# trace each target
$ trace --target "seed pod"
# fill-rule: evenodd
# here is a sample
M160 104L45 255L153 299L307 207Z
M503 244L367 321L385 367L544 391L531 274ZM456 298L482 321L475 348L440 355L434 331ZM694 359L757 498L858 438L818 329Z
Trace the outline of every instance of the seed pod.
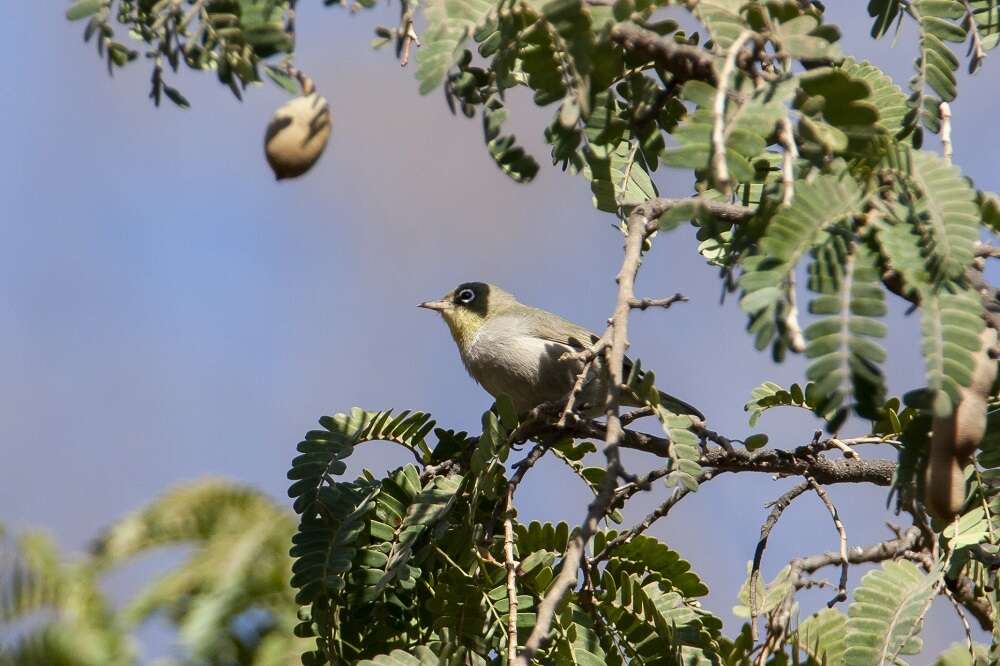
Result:
M316 162L323 153L332 129L332 116L327 101L315 91L289 101L278 109L267 127L264 140L265 154L277 180L297 177L307 172Z
M990 354L997 344L997 331L988 327L979 335L983 350L977 355L970 386L961 388L961 399L947 418L933 418L931 444L925 479L925 504L932 515L949 523L961 509L965 499L964 467L969 464L976 449L985 434L987 405L988 399L997 374L997 363Z

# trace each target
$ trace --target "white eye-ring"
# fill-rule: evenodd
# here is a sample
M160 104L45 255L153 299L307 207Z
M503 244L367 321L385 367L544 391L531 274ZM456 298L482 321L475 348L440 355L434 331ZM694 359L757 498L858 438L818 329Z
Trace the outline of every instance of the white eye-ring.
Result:
M467 304L472 302L475 298L475 294L473 290L468 288L464 288L457 294L457 298L459 302Z

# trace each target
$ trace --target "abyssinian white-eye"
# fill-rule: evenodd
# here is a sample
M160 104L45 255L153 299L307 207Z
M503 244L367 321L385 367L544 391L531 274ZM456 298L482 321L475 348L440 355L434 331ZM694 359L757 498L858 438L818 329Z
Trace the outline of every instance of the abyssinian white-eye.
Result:
M438 311L446 322L457 345L463 362L470 375L492 396L509 395L518 413L523 413L543 403L567 398L583 366L583 361L565 352L578 352L595 344L600 338L588 330L547 311L522 304L511 294L493 285L480 282L468 282L460 285L440 299L422 303L418 306ZM606 377L602 356L589 369L578 403L586 415L594 416L603 412ZM672 396L661 393L661 403L673 412L705 418L696 408ZM623 392L622 399L624 405L639 406L634 397ZM626 373L631 364L626 360Z

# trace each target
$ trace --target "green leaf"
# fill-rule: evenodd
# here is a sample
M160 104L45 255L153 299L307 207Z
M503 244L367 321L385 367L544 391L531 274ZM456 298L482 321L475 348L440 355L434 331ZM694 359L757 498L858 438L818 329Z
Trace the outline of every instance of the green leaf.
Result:
M795 638L798 647L803 650L817 663L833 666L845 663L846 645L846 634L848 619L836 609L827 608L810 616L799 625Z
M77 0L74 4L69 7L66 12L66 18L71 21L74 21L89 17L98 12L105 5L105 0Z
M852 58L848 58L838 66L851 78L862 81L868 88L870 93L866 100L878 110L878 125L883 128L892 136L898 136L904 133L904 121L907 111L907 98L904 92L881 70L867 61L858 62Z
M979 216L975 200L975 191L961 175L958 169L936 154L925 151L907 151L911 159L901 165L903 176L916 187L919 197L912 205L924 240L924 251L930 258L927 269L935 280L961 280L973 260L975 242L978 238Z
M978 643L973 645L973 649L975 656L975 661L971 654L967 643L963 641L952 645L935 660L934 666L989 666L989 647Z
M417 67L416 74L419 84L420 94L427 94L442 83L447 72L461 54L461 46L472 33L478 24L485 20L495 6L487 0L428 0L424 6L424 14L427 24L416 58Z
M300 86L297 80L291 76L286 71L274 66L269 65L265 67L265 72L270 79L278 86L287 92L291 95L296 96L300 94Z
M519 146L515 142L513 135L501 136L501 127L507 116L506 108L498 96L492 96L483 107L483 124L484 136L489 154L494 160L498 167L515 182L523 183L530 182L538 172L539 164Z
M935 569L932 575L926 575L912 562L905 560L883 562L881 568L867 573L854 593L854 599L849 608L846 638L847 649L845 655L846 663L852 666L881 666L884 662L892 663L900 654L918 654L922 644L919 636L926 611L937 592L942 575L941 568Z
M756 425L762 414L770 408L782 406L792 406L812 411L818 416L827 420L832 419L833 413L828 411L821 411L822 406L814 383L807 384L804 390L799 384L792 384L787 391L774 382L765 382L752 390L750 400L745 404L744 409L749 415L749 423L751 427Z
M935 392L934 409L936 415L944 417L950 414L954 405L960 401L960 387L969 385L975 362L975 353L980 351L979 333L984 326L981 314L980 299L976 293L967 289L945 289L938 291L924 288L920 296L922 316L921 326L922 340L921 346L926 366L928 387Z
M747 79L740 75L734 85L734 98L726 107L724 129L727 164L733 180L743 182L753 180L755 172L751 162L760 156L768 144L777 122L786 112L786 105L795 93L797 82L796 77L788 77L768 84L758 89ZM693 80L686 83L682 91L682 99L696 103L698 107L672 131L678 146L664 151L662 160L670 166L707 170L710 166L711 137L715 118L713 107L715 88L704 82Z
M740 302L741 308L750 315L750 331L757 335L757 348L765 348L778 332L784 330L784 315L790 307L786 286L800 258L815 245L822 232L836 223L860 212L862 205L862 192L848 173L822 175L809 182L798 181L791 205L780 208L767 223L759 243L759 253L743 260L744 272L738 283L744 292Z
M804 332L807 341L806 356L812 360L806 372L807 378L815 384L819 412L833 414L828 423L834 431L846 416L845 400L852 395L858 415L871 419L875 418L885 398L885 382L880 366L885 361L886 351L871 339L885 337L886 326L874 318L885 316L886 308L875 255L865 245L854 245L836 271L825 269L832 277L821 289L814 289L819 295L810 303L813 314L831 315L814 321ZM817 255L815 262L822 262L822 255Z
M163 93L177 106L182 109L186 109L190 108L190 102L176 89L166 85L163 85Z

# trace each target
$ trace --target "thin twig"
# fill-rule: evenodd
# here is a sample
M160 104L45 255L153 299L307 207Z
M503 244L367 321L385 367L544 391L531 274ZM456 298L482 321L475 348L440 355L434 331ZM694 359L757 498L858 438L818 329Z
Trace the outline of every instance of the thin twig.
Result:
M731 185L726 156L725 108L731 78L736 67L737 56L747 41L753 38L753 31L744 29L729 48L720 74L713 106L713 126L711 135L712 157L712 169L717 185L722 192L728 196L731 192Z
M656 299L644 298L641 299L635 298L630 299L629 306L634 309L645 310L651 307L657 307L666 309L670 307L675 303L680 302L686 302L690 299L679 293L677 293L672 296L665 298Z
M998 248L980 241L977 241L975 245L975 256L985 258L1000 258L1000 248Z
M778 139L783 149L782 174L782 206L790 205L794 196L794 164L798 156L797 148L788 114L786 113L778 122Z
M651 512L639 523L633 527L624 531L606 544L603 549L591 558L592 563L598 563L608 558L617 547L628 543L651 527L654 523L668 514L671 509L692 491L685 486L678 486L664 502ZM712 479L714 475L710 470L700 475L697 479L699 485ZM638 483L633 487L640 488L642 484Z
M950 106L947 102L941 102L939 107L941 118L941 129L940 133L942 145L943 157L949 164L952 160L953 150L951 135L951 120L952 116Z
M783 320L787 335L789 348L796 353L803 353L806 349L806 343L800 322L799 324L797 301L796 280L794 272L788 275L786 283L786 291L788 307Z
M514 546L513 519L515 512L513 501L514 488L508 484L506 499L507 504L504 521L504 552L506 572L506 583L509 607L508 614L508 663L512 663L517 658L517 610L518 606L516 582L516 571L518 564L514 556Z
M830 445L842 451L845 458L854 458L856 459L860 457L858 453L842 440L833 437L828 440Z
M789 490L769 505L773 508L761 528L752 566L749 585L749 594L751 635L755 642L757 639L757 620L756 586L759 579L762 558L771 531L784 511L796 498L810 488L808 482L802 482Z
M973 664L976 662L976 658L972 630L967 617L962 607L952 592L947 585L942 585L942 592L949 600L956 612L963 626L966 637L967 645Z
M839 582L837 595L828 603L828 607L832 607L837 603L847 599L847 583L849 564L847 549L847 537L845 529L835 506L823 488L811 477L806 476L806 480L829 511L839 536L839 550L841 566L841 574Z
M621 420L623 426L627 425L638 419L652 416L655 412L649 407L642 407L633 410L622 415Z

